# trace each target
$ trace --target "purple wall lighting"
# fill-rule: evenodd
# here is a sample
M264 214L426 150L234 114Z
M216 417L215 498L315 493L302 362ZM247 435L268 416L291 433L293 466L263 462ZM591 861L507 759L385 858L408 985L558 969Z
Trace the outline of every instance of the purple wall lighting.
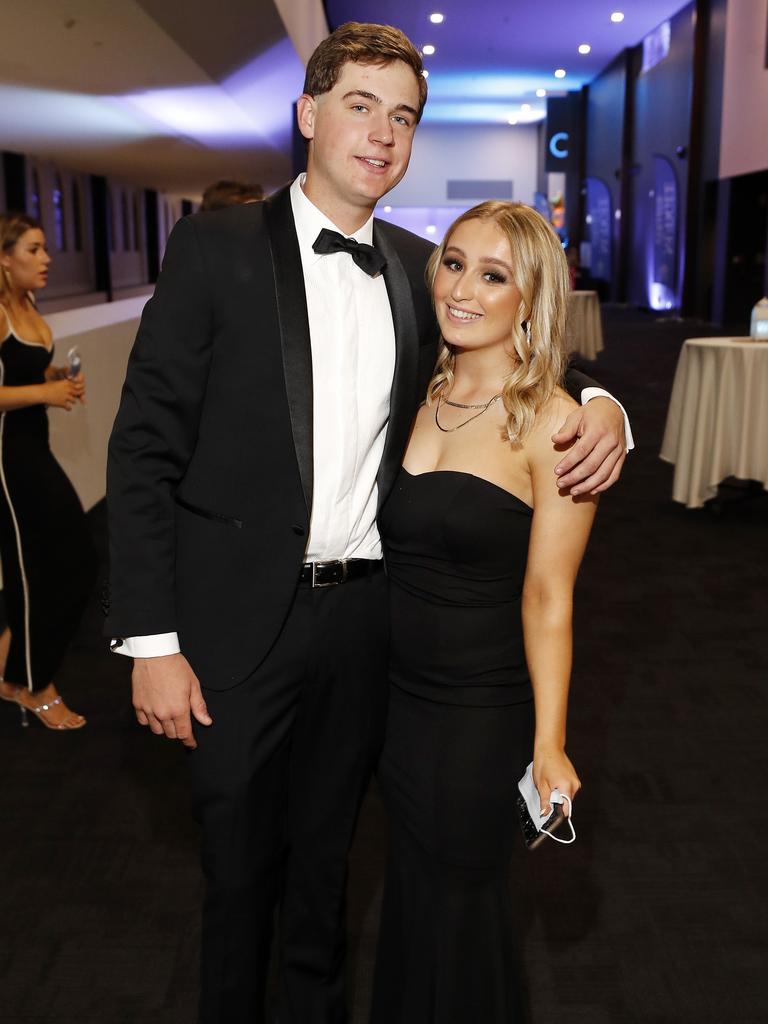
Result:
M293 115L292 102L302 91L304 72L303 67L287 37L217 84L151 90L115 97L115 101L127 108L139 111L160 125L189 136L204 144L212 144L218 148L265 141L278 148L290 144Z
M612 276L612 237L615 223L610 190L606 182L596 177L587 177L586 182L586 197L585 201L586 213L587 238L589 243L589 265L591 277L611 282Z
M667 158L656 155L654 159L654 187L651 197L651 229L648 233L646 247L648 275L648 297L651 308L659 310L680 308L679 281L679 256L678 238L680 221L679 190L675 168Z

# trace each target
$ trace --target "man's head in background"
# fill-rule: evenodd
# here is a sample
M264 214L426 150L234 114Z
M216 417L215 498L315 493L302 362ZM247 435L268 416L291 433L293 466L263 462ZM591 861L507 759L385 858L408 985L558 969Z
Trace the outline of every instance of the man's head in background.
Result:
M230 206L261 201L264 197L262 185L228 180L220 180L207 187L204 192L201 207L201 211L209 211L221 209Z

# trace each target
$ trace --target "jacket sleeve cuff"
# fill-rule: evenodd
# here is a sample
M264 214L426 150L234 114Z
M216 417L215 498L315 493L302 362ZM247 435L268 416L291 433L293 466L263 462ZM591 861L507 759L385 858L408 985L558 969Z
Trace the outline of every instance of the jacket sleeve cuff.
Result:
M177 632L113 639L110 644L110 649L115 653L137 658L147 658L165 656L180 653L180 647Z
M599 387L587 387L582 390L581 395L581 401L582 405L586 405L591 399L599 397L605 397L615 402L619 407L623 413L626 445L626 452L633 450L635 446L628 415L622 404L615 399L610 393Z

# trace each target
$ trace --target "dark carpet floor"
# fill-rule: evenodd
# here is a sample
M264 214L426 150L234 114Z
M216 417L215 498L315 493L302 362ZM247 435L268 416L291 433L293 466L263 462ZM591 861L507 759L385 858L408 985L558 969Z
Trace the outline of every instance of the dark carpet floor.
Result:
M708 509L690 512L669 501L672 468L657 459L679 344L684 337L708 332L696 324L657 323L650 315L610 308L606 313L606 349L592 371L629 406L638 443L620 484L604 498L578 589L576 654L569 749L585 785L576 810L578 843L515 856L512 871L534 1024L765 1024L768 1018L766 897L763 884L768 819L763 771L768 775L768 497L727 502L718 516ZM183 751L135 726L129 702L129 662L104 651L95 601L59 682L71 704L90 718L85 731L67 735L51 733L35 722L22 732L14 707L0 704L0 1021L94 1024L191 1024L194 1020L200 879L184 781ZM387 831L374 788L365 805L353 853L350 888L352 1024L365 1024ZM103 509L91 515L99 544L104 544Z

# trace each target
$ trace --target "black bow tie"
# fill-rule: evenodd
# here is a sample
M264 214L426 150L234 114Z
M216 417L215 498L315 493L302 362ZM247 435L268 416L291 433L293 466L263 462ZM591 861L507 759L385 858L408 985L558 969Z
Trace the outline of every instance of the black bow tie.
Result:
M323 228L313 244L313 250L319 254L328 254L340 252L348 252L357 266L367 274L373 277L380 273L386 267L386 259L374 246L363 243L359 243L353 238L347 238L338 232Z

